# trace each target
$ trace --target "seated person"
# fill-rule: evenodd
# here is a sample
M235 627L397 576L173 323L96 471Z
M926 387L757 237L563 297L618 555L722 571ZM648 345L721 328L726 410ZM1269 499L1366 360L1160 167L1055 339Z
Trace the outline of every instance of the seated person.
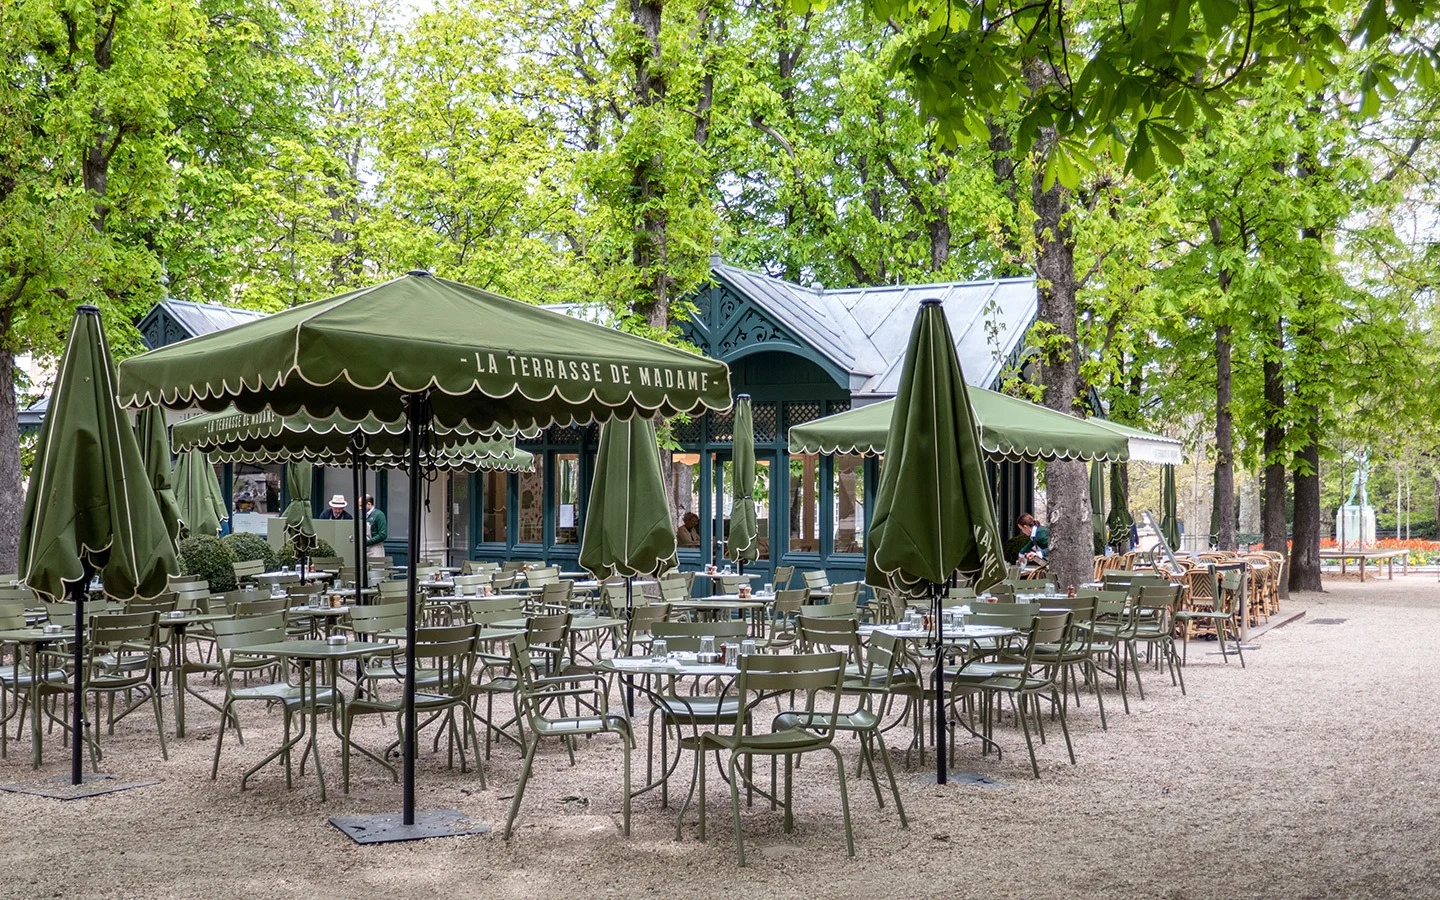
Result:
M332 498L327 509L318 517L322 520L351 520L352 516L347 510L348 504L344 496L340 494L336 494Z
M1048 529L1039 523L1033 514L1025 513L1017 519L1017 525L1020 531L1030 537L1020 551L1021 561L1033 564L1043 564L1049 549L1050 537Z
M700 536L698 528L700 521L698 516L692 512L686 512L676 532L677 547L698 547L700 543Z

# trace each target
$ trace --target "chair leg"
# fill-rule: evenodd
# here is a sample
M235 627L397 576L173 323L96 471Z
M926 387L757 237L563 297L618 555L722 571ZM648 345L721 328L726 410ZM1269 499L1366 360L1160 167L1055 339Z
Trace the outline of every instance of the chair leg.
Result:
M521 774L511 806L504 830L503 839L508 841L511 836L514 822L518 814L526 785L530 776L534 756L539 743L538 734L526 750Z
M878 744L882 761L884 765L890 784L893 800L900 819L902 829L908 828L908 819L898 789L898 785L893 768L892 761L882 734L877 730L874 738Z
M1040 776L1028 722L1025 716L1024 710L1026 697L1022 694L1019 698L1019 702L1020 710L1017 716L1021 723L1032 765L1032 770L1037 780Z
M746 866L743 843L743 832L741 818L737 772L738 754L732 753L728 765L728 770L731 792L731 799L732 813L734 825L738 865L742 867Z
M211 777L213 782L218 776L218 766L229 714L233 706L232 702L227 701L221 716L220 727L216 737L216 742Z
M1063 704L1059 706L1059 720L1063 735L1067 746L1067 751L1072 765L1076 764L1072 741L1068 731L1068 726L1065 706L1064 708Z
M1094 688L1103 731L1108 731L1108 726L1101 687L1099 679L1099 674L1092 660L1086 659L1084 669L1087 678Z
M845 826L847 853L849 857L853 858L855 854L854 848L853 833L848 800L848 792L843 759L838 749L834 747L832 742L829 748L835 755L839 777L842 808L842 814Z
M162 709L158 691L151 687L151 699L155 714L157 725L157 731L162 751L162 759L168 762L168 750L165 738L165 727L162 714Z
M631 747L633 740L633 732L628 731L623 736L623 765L622 830L624 836L628 838L631 832ZM483 786L483 769L482 771L482 788Z

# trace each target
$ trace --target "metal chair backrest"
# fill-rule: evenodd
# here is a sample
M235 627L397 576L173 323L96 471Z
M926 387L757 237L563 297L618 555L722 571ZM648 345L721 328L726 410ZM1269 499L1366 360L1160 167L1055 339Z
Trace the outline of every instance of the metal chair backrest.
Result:
M497 592L507 590L513 588L518 578L518 574L514 571L507 573L499 574L492 577L491 585Z
M544 587L559 581L559 567L533 568L526 573L527 584L532 587Z
M772 579L773 586L777 591L781 590L788 589L793 578L795 570L795 566L776 566L773 572Z
M703 622L682 622L663 621L653 623L651 630L652 638L665 639L670 650L695 651L699 649L701 637L714 637L717 643L732 639L738 641L746 637L748 630L747 623L740 621Z
M1036 614L1031 611L1012 611L1009 606L983 605L983 607L972 607L973 612L968 618L969 624L1015 629L1023 634L1028 633Z
M232 612L236 619L244 619L283 614L288 608L290 601L286 598L242 601L234 604Z
M38 596L29 586L19 585L12 586L0 586L0 602L19 602L23 604L33 606L38 603Z
M455 594L460 595L473 595L479 593L480 586L490 585L492 575L488 572L474 574L463 574L454 576Z
M853 601L843 601L818 604L807 604L801 607L800 614L814 618L854 618L858 615L857 604Z
M816 748L826 746L832 742L838 717L847 657L841 652L821 652L787 655L751 654L740 657L737 690L739 702L733 734L742 735L748 732L747 724L754 714L756 707L783 692L795 692L806 697L811 713L806 731L814 734ZM828 713L814 704L827 693L830 697Z
M496 622L524 618L524 599L519 597L507 598L483 598L466 600L463 605L468 621L474 624L484 626Z
M167 593L148 600L136 598L125 603L125 612L141 614L146 613L167 613L177 609L177 597L175 593Z
M407 597L408 585L406 581L402 580L393 580L381 582L378 587L380 602L384 602L398 598L403 599Z
M822 590L831 587L827 571L821 570L804 572L803 576L806 587L811 590Z
M572 600L574 582L566 579L549 582L542 587L541 602L547 606L568 607Z
M858 624L855 619L843 618L818 618L801 614L797 620L797 632L801 646L806 649L838 650L845 653L849 662L858 664L862 659L862 652L858 632Z
M309 564L314 567L320 570L334 572L339 570L344 564L344 559L339 556L314 556L309 558Z
M661 599L667 602L677 602L690 599L690 586L682 579L672 579L668 578L659 583Z
M9 630L20 629L26 627L25 603L13 601L0 601L0 630Z
M830 598L832 603L849 602L854 602L858 603L862 586L862 582L847 582L833 585Z
M232 570L238 582L244 582L248 580L253 580L255 576L262 574L265 570L265 564L263 560L244 560L232 564Z
M387 603L364 606L353 606L348 614L355 634L369 636L396 629L404 628L407 620L407 608L405 603Z
M200 575L167 575L167 587L174 589L181 585L185 585L197 583L204 580Z
M211 596L210 589L206 586L199 589L189 589L177 590L174 594L175 608L184 610L197 609L208 612L208 608Z
M750 578L746 576L736 574L734 575L723 575L715 576L715 582L718 594L737 594L741 585L750 583Z
M468 696L478 648L477 637L478 628L473 624L434 626L417 629L414 650L417 667L425 669L427 676L422 692L430 699L442 698L459 701Z
M125 683L139 685L149 680L151 670L157 666L159 656L155 651L159 642L158 629L158 613L150 611L128 613L118 612L103 613L90 618L86 650L92 678L99 671L104 671L106 683L112 686ZM135 668L113 665L116 659L134 662L144 661L143 667ZM110 657L101 665L100 657Z
M284 616L278 612L265 615L242 617L214 622L212 628L218 650L217 654L222 670L228 678L235 667L248 671L274 664L278 661L275 657L254 655L247 653L248 648L286 641L286 628Z
M547 660L547 674L558 674L568 642L571 619L569 612L560 614L532 616L527 619L525 641L531 653L541 653Z
M627 655L633 654L633 649L636 637L649 634L653 636L653 630L656 625L667 621L669 613L669 606L665 603L636 606L633 610L628 623L626 634L626 651Z

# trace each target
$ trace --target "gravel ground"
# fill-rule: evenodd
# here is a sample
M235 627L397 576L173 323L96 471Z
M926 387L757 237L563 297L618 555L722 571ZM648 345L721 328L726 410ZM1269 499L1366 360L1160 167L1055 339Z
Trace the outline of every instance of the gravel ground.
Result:
M496 834L362 849L325 823L329 815L397 810L399 791L373 764L357 763L357 784L349 798L339 794L337 740L322 733L332 794L323 804L309 776L288 791L278 770L268 770L242 795L239 772L278 745L278 718L248 710L244 748L227 741L218 782L208 780L215 715L196 702L188 707L192 732L161 763L153 732L139 712L106 739L105 771L160 784L73 803L0 792L0 833L6 862L0 897L354 897L372 889L391 897L433 896L836 897L1440 897L1440 820L1435 805L1440 714L1433 669L1440 587L1427 575L1392 582L1335 582L1327 594L1295 596L1286 609L1306 609L1307 618L1260 636L1245 668L1222 662L1213 643L1192 643L1186 696L1149 671L1147 700L1132 699L1130 716L1109 693L1110 731L1101 731L1091 696L1071 716L1078 766L1069 766L1058 739L1039 749L1043 778L1031 779L1021 736L1007 725L999 731L1005 759L981 758L973 743L962 745L956 768L986 776L990 785L925 785L919 761L901 777L911 828L903 831L890 804L880 811L866 782L851 779L857 857L845 858L835 770L815 756L796 775L796 831L786 835L777 814L760 804L742 814L751 867L737 870L726 793L712 793L709 843L697 841L692 823L677 842L674 815L649 794L635 801L633 838L619 835L619 743L604 737L583 744L571 769L557 746L539 756L513 841L498 838L520 766L514 747L500 747L486 768L490 790L428 753L420 760L420 807L455 808L496 827ZM25 740L0 765L0 782L32 780ZM56 741L41 776L69 771ZM1310 624L1316 617L1345 619L1338 625Z

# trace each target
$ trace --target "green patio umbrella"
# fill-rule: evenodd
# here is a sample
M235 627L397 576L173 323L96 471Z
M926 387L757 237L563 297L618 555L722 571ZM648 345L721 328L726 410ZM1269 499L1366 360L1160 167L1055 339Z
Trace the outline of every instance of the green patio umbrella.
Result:
M1092 512L1092 523L1095 547L1102 548L1107 542L1107 529L1104 511L1104 474L1101 460L1094 460L1090 466L1090 497Z
M1112 462L1110 473L1110 511L1106 521L1109 533L1108 542L1119 553L1128 552L1131 547L1130 530L1134 520L1128 509L1128 501L1122 464Z
M198 450L189 450L180 452L175 470L176 495L184 531L188 535L217 535L223 519L228 518L229 512L211 461L205 452Z
M437 429L514 434L550 426L636 416L669 416L731 407L729 369L721 362L420 272L162 348L126 361L120 371L120 397L129 406L197 407L218 413L232 405L246 413L306 414L407 423L407 471L413 485L424 477L422 459ZM402 825L389 831L378 822L335 822L358 840L362 829L380 841L391 835L417 837L414 786L416 585L422 491L410 491L406 649L402 753Z
M140 411L135 424L135 431L144 467L155 494L172 543L178 539L181 523L181 519L172 481L172 458L169 434L163 410L151 407Z
M655 429L650 419L638 417L626 420L612 419L601 426L593 483L590 490L579 557L580 565L600 580L616 577L656 576L676 565L676 535L670 519Z
M1005 578L1004 560L977 429L952 334L939 300L924 300L911 335L894 410L868 543L867 582L911 594L929 594L937 636L935 644L935 722L938 783L946 782L943 624L939 614L941 589L957 572L974 575L977 588L985 588Z
M1075 459L1123 460L1130 458L1130 441L1127 435L1100 426L1097 420L1072 417L1008 395L968 386L972 407L979 429L981 450L987 458L1012 460ZM895 399L881 401L791 427L788 433L791 453L854 454L878 455L884 453Z
M303 567L305 558L317 545L317 539L313 524L310 499L313 474L312 463L301 461L286 462L285 475L290 501L283 513L285 524L284 529L286 537L295 547L297 557Z
M38 440L22 516L18 559L25 583L40 594L57 599L68 594L75 603L74 665L77 679L84 670L84 605L90 580L97 571L108 595L116 599L153 598L168 590L168 576L179 572L175 551L152 484L146 474L133 427L116 402L115 372L97 307L78 307ZM73 691L72 730L72 784L81 783L83 748L83 690Z
M1162 515L1161 530L1164 538L1172 551L1179 551L1180 539L1178 523L1177 495L1175 477L1175 466L1167 465L1162 468Z
M756 468L754 440L753 414L749 394L737 395L734 422L732 470L732 503L728 555L738 563L740 574L744 574L745 562L759 559L757 511L754 497Z

